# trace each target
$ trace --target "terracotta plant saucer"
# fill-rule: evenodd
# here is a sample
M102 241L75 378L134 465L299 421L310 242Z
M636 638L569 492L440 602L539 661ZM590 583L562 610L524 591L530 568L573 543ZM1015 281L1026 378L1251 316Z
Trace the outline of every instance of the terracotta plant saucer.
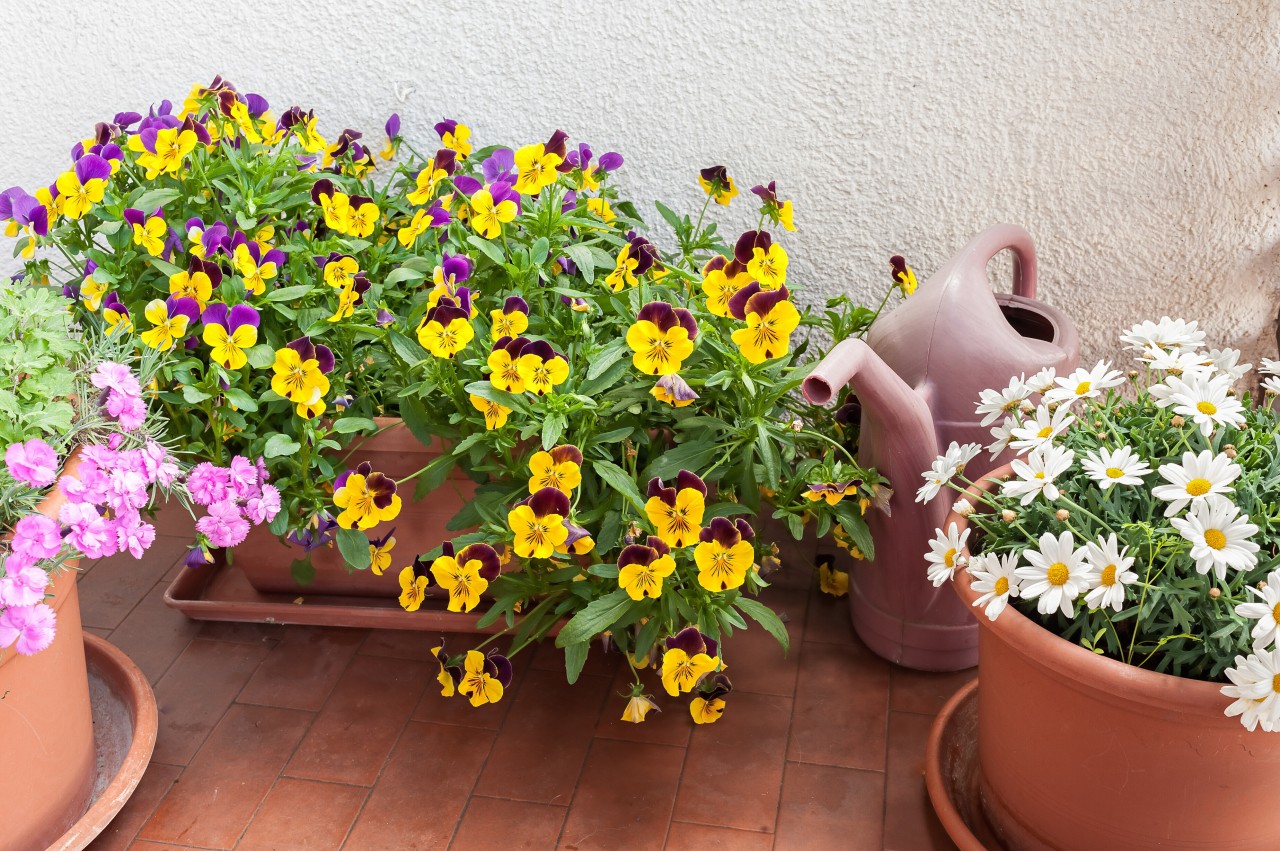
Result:
M469 613L447 611L444 600L429 598L417 612L406 612L394 596L384 598L325 595L263 593L254 588L237 565L215 563L201 568L184 568L165 592L164 603L194 620L204 620L290 624L458 633L495 633L507 628L503 618L483 628L476 625L485 612L483 606ZM547 633L554 636L560 628L558 623Z
M49 846L48 851L77 851L84 848L106 828L132 795L147 767L155 745L157 733L157 708L154 694L145 676L125 654L113 645L89 633L84 633L84 640L96 750L96 774L88 808L78 821Z
M925 769L927 790L936 813L951 839L961 851L999 851L1004 848L995 836L983 813L979 796L980 765L978 759L978 679L967 684L955 693L937 716L931 730L926 751Z

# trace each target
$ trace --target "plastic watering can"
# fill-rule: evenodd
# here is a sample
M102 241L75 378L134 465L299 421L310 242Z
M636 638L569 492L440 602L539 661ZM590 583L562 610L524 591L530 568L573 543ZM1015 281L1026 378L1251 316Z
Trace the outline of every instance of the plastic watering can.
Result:
M958 495L946 488L929 504L913 502L922 474L952 441L991 443L990 427L981 426L975 407L982 389L1005 387L1011 377L1053 366L1062 375L1078 366L1079 342L1075 326L1064 313L1036 300L1036 259L1031 236L1021 227L1001 223L978 235L901 305L875 323L866 342L848 338L834 348L803 383L803 394L814 404L827 404L848 383L862 406L858 461L885 474L894 490L887 513L872 509L866 516L875 545L875 560L858 563L850 573L849 597L854 626L860 638L874 653L909 668L937 671L960 670L977 664L977 609L970 613L949 587L935 588L927 578L924 553ZM994 294L987 276L988 261L1006 248L1014 253L1013 295ZM1011 452L992 459L985 450L966 466L966 475L975 480L1011 459Z

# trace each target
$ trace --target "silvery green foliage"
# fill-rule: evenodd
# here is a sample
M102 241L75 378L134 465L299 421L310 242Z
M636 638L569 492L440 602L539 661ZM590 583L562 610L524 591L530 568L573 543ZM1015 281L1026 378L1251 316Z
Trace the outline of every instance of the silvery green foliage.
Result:
M74 372L71 362L84 351L82 342L73 334L67 300L51 288L6 282L0 285L0 451L12 443L38 437L57 445L71 428L75 412L69 399L74 387Z

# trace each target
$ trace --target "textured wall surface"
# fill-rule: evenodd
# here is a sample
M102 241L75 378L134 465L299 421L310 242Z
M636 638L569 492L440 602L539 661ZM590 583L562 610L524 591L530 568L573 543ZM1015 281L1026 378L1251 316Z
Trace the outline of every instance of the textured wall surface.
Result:
M1112 354L1118 326L1166 313L1201 319L1215 342L1242 347L1250 358L1274 354L1280 198L1280 24L1273 4L1243 0L937 0L852 2L522 3L231 0L175 4L59 1L25 5L6 16L5 85L0 88L0 185L35 187L66 167L69 149L98 119L184 93L219 72L280 107L315 108L330 139L347 125L379 136L387 114L399 111L409 140L429 147L433 122L447 115L471 125L478 144L541 142L556 128L628 157L621 178L644 212L656 197L687 211L700 203L694 169L723 162L744 188L772 178L795 203L798 234L787 236L794 276L813 300L845 290L870 299L887 278L887 256L903 252L924 277L985 225L1002 219L1027 226L1040 246L1042 295L1077 318L1087 358ZM746 203L734 202L724 227L755 223Z

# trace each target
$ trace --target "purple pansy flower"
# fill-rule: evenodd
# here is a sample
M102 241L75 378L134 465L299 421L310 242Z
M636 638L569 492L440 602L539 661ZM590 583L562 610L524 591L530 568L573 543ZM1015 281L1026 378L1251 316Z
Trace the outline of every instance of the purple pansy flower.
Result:
M481 163L481 169L485 182L490 183L502 182L514 183L517 177L514 158L514 151L508 148L503 147L495 150Z

